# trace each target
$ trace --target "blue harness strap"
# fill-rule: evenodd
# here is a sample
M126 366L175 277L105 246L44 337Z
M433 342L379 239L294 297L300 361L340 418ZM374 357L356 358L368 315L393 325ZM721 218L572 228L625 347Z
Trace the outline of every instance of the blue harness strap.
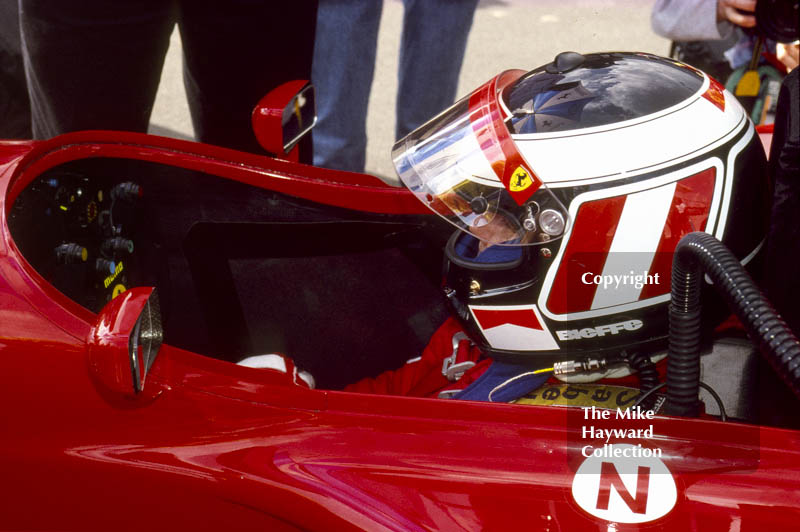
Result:
M485 373L460 393L454 396L454 399L494 402L509 402L520 398L538 388L548 380L550 373L533 373L537 369L527 365L518 365L501 362L494 360Z

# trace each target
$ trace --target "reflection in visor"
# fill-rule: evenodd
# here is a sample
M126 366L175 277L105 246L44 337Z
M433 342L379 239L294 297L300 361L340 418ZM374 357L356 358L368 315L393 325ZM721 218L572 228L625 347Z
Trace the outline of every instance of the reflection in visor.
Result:
M540 72L532 76L525 76L513 85L504 97L506 104L511 111L511 116L507 123L510 129L516 133L531 133L560 131L573 129L582 122L583 108L596 96L584 87L580 81L556 83L565 77L561 74L556 75L544 72ZM530 93L534 93L532 99Z
M524 243L519 240L522 233L524 239L531 234L522 231L519 223L511 216L506 213L501 213L500 215L494 216L490 222L481 226L474 226L469 229L470 233L480 240L478 250L479 255L488 248L495 245L518 245Z
M468 180L461 183L446 193L442 194L439 198L451 211L457 215L467 228L476 228L485 226L493 220L496 213L500 193L499 189L485 193L480 185Z

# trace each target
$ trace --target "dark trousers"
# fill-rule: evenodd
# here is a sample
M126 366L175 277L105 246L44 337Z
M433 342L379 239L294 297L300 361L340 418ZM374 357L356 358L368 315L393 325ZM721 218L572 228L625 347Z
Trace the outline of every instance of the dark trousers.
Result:
M264 0L229 0L214 2L207 0L20 0L22 45L31 99L34 138L46 138L69 131L91 129L146 131L149 121L171 32L176 22L179 26L184 52L184 81L194 128L199 141L258 153L263 151L258 145L252 132L250 118L254 106L268 91L286 81L294 79L310 79L313 50L317 0L274 2Z
M0 0L0 139L27 139L31 138L30 110L20 45L20 37L18 11L18 0Z

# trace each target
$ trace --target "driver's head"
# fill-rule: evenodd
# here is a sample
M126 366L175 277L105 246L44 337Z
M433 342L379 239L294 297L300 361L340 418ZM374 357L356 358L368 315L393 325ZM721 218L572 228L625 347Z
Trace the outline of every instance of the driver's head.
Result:
M757 255L766 230L767 210L765 159L758 137L738 102L713 79L685 64L647 54L618 53L582 55L561 53L554 62L527 73L519 70L503 72L394 145L393 158L400 179L420 200L458 229L447 245L446 289L454 310L473 339L494 356L546 360L600 352L649 349L666 338L672 252L682 236L698 229L718 236L740 259Z

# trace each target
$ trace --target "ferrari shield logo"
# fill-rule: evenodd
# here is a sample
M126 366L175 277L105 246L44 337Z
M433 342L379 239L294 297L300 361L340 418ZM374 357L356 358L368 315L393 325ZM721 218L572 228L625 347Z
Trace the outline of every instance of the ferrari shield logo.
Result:
M528 172L520 165L514 172L511 177L509 185L510 191L515 192L523 191L530 187L533 182Z

